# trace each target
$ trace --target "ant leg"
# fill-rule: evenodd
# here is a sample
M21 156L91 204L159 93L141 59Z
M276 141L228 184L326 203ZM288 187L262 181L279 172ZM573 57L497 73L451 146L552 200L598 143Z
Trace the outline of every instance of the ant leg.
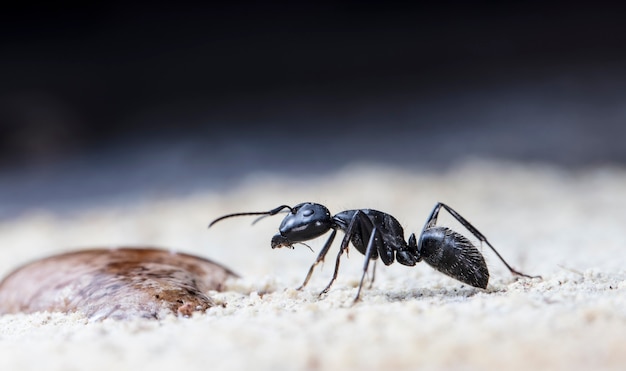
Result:
M345 231L345 234L343 239L336 259L334 271L333 276L331 280L328 284L325 289L320 292L320 296L328 292L328 291L336 279L337 278L340 261L340 259L344 251L346 250L355 231L356 223L363 223L362 218L369 220L359 209L353 216L348 227Z
M306 286L311 277L315 267L321 262L323 261L336 235L337 231L338 230L334 229L319 254L315 261L311 266L305 279L301 286L298 287L297 290L300 290Z
M433 227L436 225L440 209L444 204L440 202L438 202L433 209L425 224L423 228L422 233L429 228Z
M334 271L333 276L331 280L325 288L320 292L319 296L320 296L328 292L328 291L336 279L337 278L340 261L341 256L346 249L347 249L349 241L350 241L350 235L346 233L343 240L338 254L336 259Z
M468 221L452 208L443 203L438 202L433 210L429 219L426 224L425 228L434 226L436 222L439 211L442 206L445 209L458 221L477 238L482 242L486 243L490 248L504 264L509 270L513 274L529 278L541 278L541 276L533 276L525 274L512 268L499 253L490 243L484 235L479 231Z
M376 266L377 260L374 260L372 272L372 275L370 283L368 287L370 290L373 286L373 284L375 280Z
M377 233L376 227L374 227L370 235L370 238L366 250L362 276L360 282L356 296L354 299L353 303L356 303L358 301L363 284L368 268L374 248L375 237ZM372 278L372 282L370 285L374 283Z

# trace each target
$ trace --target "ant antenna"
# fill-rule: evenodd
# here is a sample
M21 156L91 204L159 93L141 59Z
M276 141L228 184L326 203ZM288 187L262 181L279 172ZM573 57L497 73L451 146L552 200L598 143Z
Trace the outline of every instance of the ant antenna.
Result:
M275 214L268 214L262 215L255 219L251 224L251 225L255 225L256 223L262 219L267 218L265 217L271 216L276 214L278 213L273 213ZM292 209L290 207L288 212L293 212L292 211ZM286 212L288 211L279 211L282 212Z
M272 216L278 213L282 210L286 208L291 212L293 212L293 210L290 206L286 205L281 205L269 211L263 212L248 212L228 214L220 217L214 220L209 224L208 229L216 223L224 219L240 216L261 215L261 217L256 219L253 224L260 219L267 216Z

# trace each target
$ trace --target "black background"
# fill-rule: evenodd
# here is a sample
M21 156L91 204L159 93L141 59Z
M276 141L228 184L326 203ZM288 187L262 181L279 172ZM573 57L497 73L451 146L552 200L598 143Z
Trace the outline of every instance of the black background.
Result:
M572 168L612 164L623 165L626 160L626 15L621 8L553 2L438 2L434 5L394 2L341 1L328 2L193 4L133 4L111 2L95 6L15 6L0 13L0 215L10 215L29 207L57 207L107 197L154 191L179 192L231 184L253 172L267 170L295 176L325 173L355 162L372 162L417 168L442 169L472 157L537 162Z

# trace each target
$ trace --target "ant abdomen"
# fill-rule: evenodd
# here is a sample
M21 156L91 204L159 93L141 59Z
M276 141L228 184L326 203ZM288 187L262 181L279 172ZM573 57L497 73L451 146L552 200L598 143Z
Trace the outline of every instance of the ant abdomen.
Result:
M481 288L486 288L489 280L489 273L484 259L482 255L474 245L464 236L445 227L432 227L425 230L422 235L418 247L418 251L421 258L433 268L443 273L464 283Z

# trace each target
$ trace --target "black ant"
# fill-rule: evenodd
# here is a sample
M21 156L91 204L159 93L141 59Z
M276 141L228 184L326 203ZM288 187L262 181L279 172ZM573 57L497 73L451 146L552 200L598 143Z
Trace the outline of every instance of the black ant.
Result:
M350 242L365 256L362 276L354 302L358 301L370 260L375 260L380 257L385 265L389 265L396 260L403 265L412 266L423 260L435 269L451 277L474 287L486 289L489 278L489 273L484 258L476 247L464 236L448 228L435 225L441 208L446 210L480 241L485 243L491 248L512 274L530 278L538 278L520 272L512 268L489 242L484 235L452 208L440 202L435 205L417 241L414 232L405 242L403 228L393 216L380 211L369 209L347 210L332 216L327 208L321 204L306 202L293 207L282 205L266 212L248 212L228 214L211 221L209 227L224 219L237 216L259 215L262 217L275 215L287 208L289 213L283 220L276 235L271 240L271 248L288 247L292 249L294 244L317 238L332 229L332 232L309 271L299 290L307 284L316 266L323 261L339 229L345 233L336 260L333 277L321 294L326 294L337 277L341 255L346 251Z

